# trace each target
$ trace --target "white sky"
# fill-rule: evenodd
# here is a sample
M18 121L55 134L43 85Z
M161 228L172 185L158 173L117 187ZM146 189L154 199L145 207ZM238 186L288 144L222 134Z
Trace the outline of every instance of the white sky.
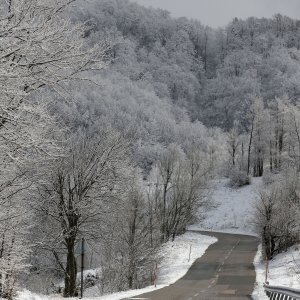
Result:
M234 17L245 18L252 16L261 17L271 17L277 13L300 19L300 0L131 0L147 7L152 6L152 7L165 9L171 12L172 16L176 17L180 17L184 16L200 20L204 25L208 25L214 27L223 26L230 22Z

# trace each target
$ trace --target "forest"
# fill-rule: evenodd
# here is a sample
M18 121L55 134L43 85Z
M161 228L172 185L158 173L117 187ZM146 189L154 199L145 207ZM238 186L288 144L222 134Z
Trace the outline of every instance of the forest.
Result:
M97 281L103 294L146 286L151 280L150 276L160 245L182 233L210 208L211 182L214 178L228 177L233 188L249 184L252 177L262 177L264 184L256 210L257 233L261 236L266 256L270 258L299 241L300 181L300 21L279 14L270 19L253 17L243 20L235 18L224 28L214 29L187 18L172 18L167 11L143 7L129 0L76 1L72 0L0 0L0 112L0 298L13 299L17 290L22 286L40 293L62 292L65 298L78 296L76 246L83 236L95 255L102 271ZM63 290L56 284L64 281Z

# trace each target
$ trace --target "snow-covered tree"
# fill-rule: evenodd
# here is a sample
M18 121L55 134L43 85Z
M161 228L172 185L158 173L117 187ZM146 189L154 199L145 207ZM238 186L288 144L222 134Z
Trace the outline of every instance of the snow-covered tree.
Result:
M151 274L157 258L156 254L158 246L160 246L158 223L153 204L147 196L148 192L144 192L144 183L139 180L140 175L136 174L128 181L127 185L123 191L123 202L117 207L116 211L111 212L110 217L105 220L106 233L101 239L99 250L103 258L101 265L103 275L101 279L101 289L103 293L108 292L113 292L128 289L146 287L151 281Z
M39 226L39 230L45 233L45 241L42 246L52 252L64 274L65 281L64 295L69 298L77 294L76 279L77 271L75 257L75 246L78 238L83 237L92 240L100 237L105 215L116 207L116 203L122 199L121 194L130 171L128 155L128 144L119 133L108 128L98 131L95 136L85 137L77 137L78 141L74 141L70 147L70 152L66 154L66 157L59 160L49 169L49 176L45 178L40 190L43 201L40 201L38 196L35 210L40 212L49 223Z
M0 180L0 231L2 247L1 258L1 283L0 296L11 298L14 292L16 277L26 264L27 248L26 233L30 216L28 207L26 191L38 181L45 165L60 154L59 130L55 118L50 116L49 108L52 98L45 95L47 91L54 91L61 94L65 93L65 84L71 80L84 79L82 73L93 68L103 68L107 47L86 48L83 42L85 26L72 24L64 17L63 12L73 1L11 0L2 0L0 4L0 95L0 128L1 152L0 163L1 167Z
M280 175L264 187L260 193L260 199L256 206L255 222L258 234L261 236L264 250L265 257L268 259L272 259L277 254L285 250L299 240L299 224L298 220L299 212L299 184L298 175L293 169Z
M177 235L183 232L188 224L194 221L199 209L205 207L209 199L208 194L209 189L204 187L211 173L211 165L206 154L199 151L195 148L191 147L186 154L179 148L174 145L170 145L159 157L157 165L153 170L149 180L154 185L151 194L153 203L155 204L158 216L158 220L160 227L161 241L165 242L171 238L174 240Z

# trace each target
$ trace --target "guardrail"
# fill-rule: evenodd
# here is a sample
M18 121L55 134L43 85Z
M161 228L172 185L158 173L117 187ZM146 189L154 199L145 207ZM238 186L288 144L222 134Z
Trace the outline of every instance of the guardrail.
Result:
M273 286L266 284L264 284L264 288L267 295L271 300L289 300L300 299L300 290L298 289L293 289L286 287L277 286Z

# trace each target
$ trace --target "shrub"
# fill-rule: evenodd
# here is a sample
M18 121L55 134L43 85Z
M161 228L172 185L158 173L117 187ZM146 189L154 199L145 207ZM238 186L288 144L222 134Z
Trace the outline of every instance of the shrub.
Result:
M251 179L250 178L245 171L242 171L234 169L235 170L232 170L229 176L230 180L229 182L229 186L233 188L238 188L243 186L248 185L251 183Z

